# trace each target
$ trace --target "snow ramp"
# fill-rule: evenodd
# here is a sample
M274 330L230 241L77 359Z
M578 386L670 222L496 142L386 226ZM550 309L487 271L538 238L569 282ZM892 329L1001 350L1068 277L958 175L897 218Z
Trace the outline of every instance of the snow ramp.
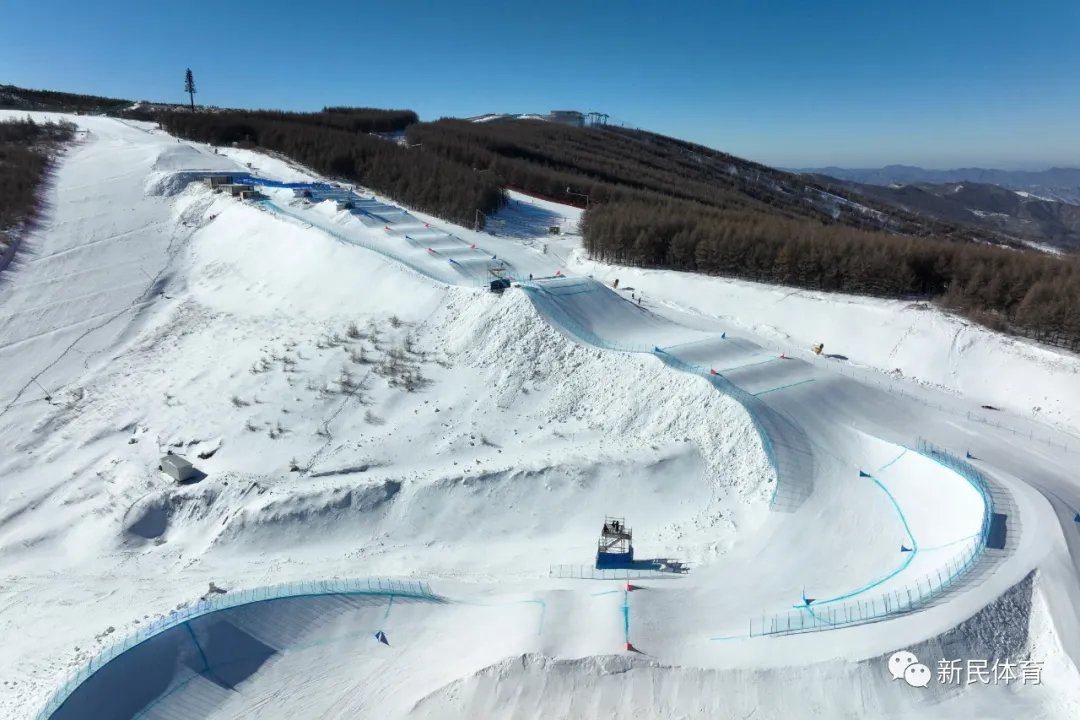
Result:
M714 353L736 348L730 358L761 355L761 349L749 343L721 338L714 333L684 327L626 298L592 278L555 278L521 283L537 311L552 326L579 342L610 350L653 354L670 367L704 377L718 390L736 400L746 409L760 437L766 455L777 476L777 482L771 503L774 510L790 512L798 508L813 490L814 460L811 446L802 428L784 415L719 372L681 357L680 347L695 349L710 348ZM760 364L755 356L747 364Z
M535 642L543 605L514 598L490 602L454 602L433 593L424 582L373 580L308 582L216 596L156 622L97 657L68 681L36 717L42 720L178 720L247 717L259 707L273 717L346 718L403 715L415 700ZM387 672L394 667L411 667L407 673Z

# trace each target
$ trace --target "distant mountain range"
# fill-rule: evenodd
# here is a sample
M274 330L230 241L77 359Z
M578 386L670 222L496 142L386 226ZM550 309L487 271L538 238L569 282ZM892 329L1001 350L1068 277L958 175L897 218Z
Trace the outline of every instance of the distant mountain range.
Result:
M947 170L930 170L914 166L890 165L882 168L856 169L832 167L797 169L792 172L827 176L851 182L881 186L927 184L946 184L968 182L995 185L1013 190L1024 191L1043 199L1080 205L1080 168L1052 168L1040 171L1016 171L980 168L962 168Z
M1080 250L1080 205L1051 199L1052 194L1069 196L1065 189L1058 188L1056 193L1049 192L1045 186L1028 185L1029 190L1014 189L1002 184L968 180L940 182L911 181L907 182L871 183L825 175L804 173L806 177L832 191L842 191L922 217L997 232L1041 247L1075 251ZM1067 178L1067 173L1075 173L1078 185L1071 190L1080 197L1080 170L1057 169L1040 173L1010 173L1006 171L971 169L950 171L921 171L931 177L951 173L982 173L981 177L1028 176ZM826 168L838 174L885 179L891 168L876 170L846 170ZM914 176L919 169L894 165L904 172L887 176L891 178Z

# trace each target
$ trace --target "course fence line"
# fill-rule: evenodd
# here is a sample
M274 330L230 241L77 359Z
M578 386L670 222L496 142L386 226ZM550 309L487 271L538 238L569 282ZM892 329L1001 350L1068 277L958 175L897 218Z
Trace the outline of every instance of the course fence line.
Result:
M652 352L665 364L686 373L704 377L719 391L730 396L742 405L748 414L760 438L770 465L778 476L778 480L770 504L775 503L780 484L780 469L775 448L769 433L757 417L763 402L737 386L722 375L709 373L702 368L686 362L656 346Z
M602 580L651 579L677 579L685 576L684 574L669 571L638 569L599 569L592 565L580 565L553 565L549 567L549 577L561 579Z
M520 287L526 292L536 309L551 325L583 343L602 349L630 353L652 353L652 347L647 345L637 345L610 341L600 336L557 307L555 303L548 302L545 296L557 296L558 294L534 281L520 281ZM580 283L592 283L596 281L581 278Z
M1024 430L994 420L989 416L970 410L963 410L946 404L934 402L926 397L903 387L901 381L881 379L879 372L872 369L857 370L840 362L825 362L815 356L805 358L814 364L893 394L906 397L928 407L954 415L966 417L967 420L1008 431L1019 437L1025 437L1071 453L1080 454L1080 437L1066 430L1029 418L1019 418L1025 422L1041 426L1047 431L1059 434L1067 440L1056 439L1048 434L1042 435L1032 428Z
M662 362L678 370L703 377L719 391L731 397L741 404L747 412L760 439L768 460L777 477L769 505L777 511L794 511L812 492L813 457L804 433L791 422L786 421L761 398L744 390L721 373L714 372L683 360L666 350L656 347L652 351ZM780 438L784 439L781 449L777 447Z
M788 612L753 618L749 621L749 636L783 635L826 630L869 623L918 609L957 584L977 563L986 548L994 506L988 485L982 475L973 467L958 457L920 438L917 444L917 452L937 462L967 480L979 494L983 504L983 517L979 532L975 537L964 541L960 550L952 555L932 574L923 575L895 590L856 600L811 602Z
M36 720L47 720L65 702L75 689L113 659L143 642L161 633L197 618L211 613L260 602L297 597L336 595L371 595L405 597L438 602L444 601L441 597L434 594L428 583L378 578L362 579L341 579L293 582L214 595L142 626L136 632L124 637L98 652L69 676L51 695L36 716Z
M718 391L731 397L744 407L760 440L767 459L776 476L776 481L770 501L770 507L778 511L794 511L812 492L813 461L808 442L798 441L787 443L783 453L778 453L774 437L800 435L799 429L787 423L786 432L781 434L779 426L785 422L761 399L742 389L724 376L687 362L654 345L639 345L609 341L583 325L546 298L559 296L539 283L521 282L521 286L542 316L552 325L585 344L607 350L653 355L673 369L705 378ZM594 284L606 290L604 286L593 280L581 279L582 283Z

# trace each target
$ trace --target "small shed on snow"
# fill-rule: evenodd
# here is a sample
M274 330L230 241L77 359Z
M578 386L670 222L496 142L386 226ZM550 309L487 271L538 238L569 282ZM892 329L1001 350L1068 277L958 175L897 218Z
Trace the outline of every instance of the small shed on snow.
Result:
M184 482L194 478L198 475L198 471L194 467L189 461L177 455L170 454L161 458L158 468L178 482Z

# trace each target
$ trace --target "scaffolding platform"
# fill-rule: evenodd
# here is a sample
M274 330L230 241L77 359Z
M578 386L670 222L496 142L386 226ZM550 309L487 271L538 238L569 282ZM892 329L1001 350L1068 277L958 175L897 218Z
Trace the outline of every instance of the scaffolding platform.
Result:
M630 568L634 566L634 553L632 541L632 530L626 526L624 518L606 517L603 526L597 549L596 564L596 569L611 569Z

